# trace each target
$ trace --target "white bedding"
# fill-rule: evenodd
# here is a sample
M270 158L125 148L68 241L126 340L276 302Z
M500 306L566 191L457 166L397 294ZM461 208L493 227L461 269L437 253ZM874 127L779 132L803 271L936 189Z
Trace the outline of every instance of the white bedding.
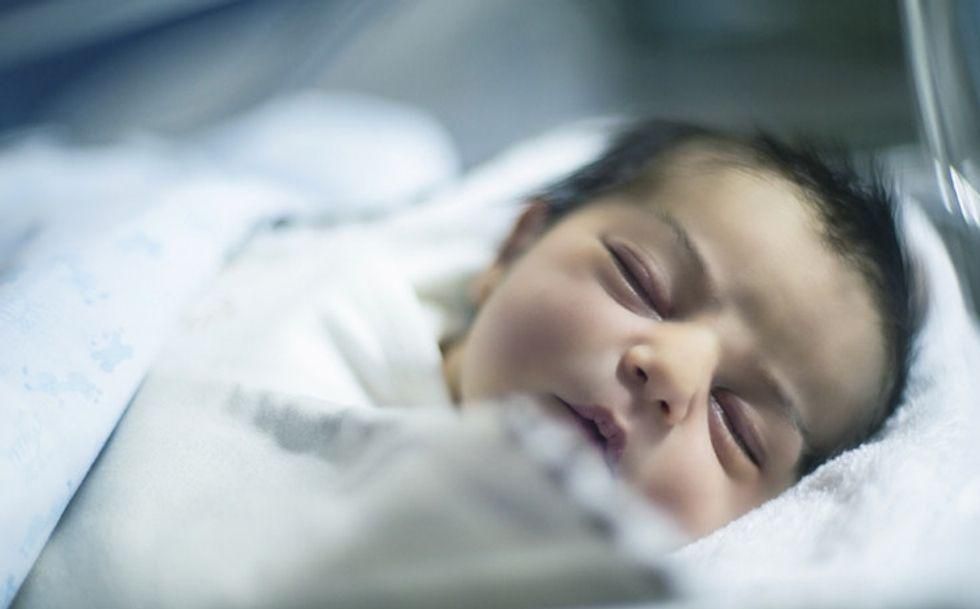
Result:
M616 539L599 541L575 526L560 530L589 547L579 557L601 556L618 567L588 580L590 589L627 591L622 597L596 596L591 600L664 599L661 576L680 585L670 606L791 607L973 605L980 603L980 587L972 577L980 568L980 459L972 436L979 430L973 406L980 360L976 328L967 314L940 243L921 215L909 213L909 233L927 266L934 297L908 400L880 438L823 466L790 491L725 528L663 559L666 534L656 523L648 526L652 536L625 535L629 527L658 522L647 514L606 517ZM518 196L589 158L604 141L604 128L598 124L569 130L508 153L409 213L396 215L371 231L376 253L398 251L397 268L368 267L407 279L411 289L376 294L377 308L357 307L344 314L344 305L303 272L334 272L331 280L357 282L356 265L323 269L340 243L368 244L354 227L339 241L315 247L316 233L298 229L287 240L274 234L254 242L251 271L228 271L185 319L187 333L174 339L145 388L148 403L180 404L181 382L223 398L210 401L220 407L237 386L250 396L287 391L349 404L391 404L404 392L413 406L446 405L442 388L430 382L438 353L413 347L462 324L458 297L466 277L490 258L501 233L515 215ZM241 605L266 599L271 592L233 570L217 571L228 587L210 588L203 582L184 598L152 577L155 554L130 564L132 582L117 590L123 600L154 590L163 601L187 607L210 601ZM37 606L65 597L43 597L73 566L71 549L91 548L102 528L67 527L46 568L33 575ZM268 282L307 286L295 299L275 290L266 304L253 296L252 318L229 315L228 303L249 293L240 287L259 277L264 263ZM576 494L567 489L534 505L591 506L602 511L604 487L592 492L587 479ZM156 524L131 525L121 544L149 553ZM287 273L270 273L277 256L295 255L300 245L303 253L320 249L319 255ZM154 466L166 468L183 461L166 457L166 447L132 446ZM221 485L238 485L230 495L248 496L230 458L227 477L214 473ZM204 324L223 338L209 347L193 342L194 328ZM546 603L557 588L578 589L559 576L532 598ZM275 556L288 564L293 558L308 567L311 554L282 551L292 545L281 543ZM317 513L304 522L314 538L329 521ZM245 563L260 565L254 553L229 542L222 552L240 551ZM184 582L195 565L227 564L212 556L185 563ZM390 297L408 317L389 317L381 301ZM255 444L254 462L278 462L282 451L261 453ZM418 591L395 576L382 590ZM463 578L457 594L483 590L475 580ZM318 399L289 397L310 408L333 408ZM483 427L474 437L496 447L496 434ZM351 293L371 297L374 283L362 281ZM524 452L547 451L548 442L524 442ZM396 339L379 341L371 329L388 327ZM533 564L560 572L560 564L539 556ZM364 597L354 594L347 599L368 604L391 597ZM316 476L319 463L311 460L301 475ZM98 581L104 574L89 572L73 581ZM458 480L459 470L449 469L438 480ZM272 498L255 509L281 510ZM182 546L163 557L176 565ZM136 517L136 509L100 526ZM165 416L143 407L141 417ZM636 560L643 557L653 570L639 568ZM269 345L269 349L243 349L250 344ZM211 430L221 436L227 421ZM335 548L332 536L320 548ZM337 313L325 320L317 311ZM328 594L314 585L305 590Z
M0 606L7 606L174 325L180 312L213 278L226 259L256 227L282 215L328 219L379 211L412 201L451 178L458 167L446 133L417 111L349 96L304 96L280 102L181 146L142 137L104 148L76 150L46 132L30 134L0 153L0 339L0 484L5 490L0 506ZM274 125L303 120L303 130L286 137ZM292 158L291 171L283 172L269 151ZM383 181L363 176L365 166L386 177Z

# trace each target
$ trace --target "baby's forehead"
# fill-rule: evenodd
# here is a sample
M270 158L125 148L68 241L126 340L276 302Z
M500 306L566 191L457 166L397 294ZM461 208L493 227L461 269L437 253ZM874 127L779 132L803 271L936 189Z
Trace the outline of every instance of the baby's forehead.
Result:
M635 195L651 197L664 190L679 190L695 188L708 182L744 179L755 181L758 187L792 194L794 198L782 202L810 208L815 202L800 184L784 171L765 161L748 149L733 143L695 140L681 145L650 160L625 189Z
M842 269L860 273L863 269L845 251L845 244L833 237L820 198L782 171L753 158L746 152L701 146L681 149L649 168L623 192L636 204L654 211L682 214L688 208L696 208L698 213L690 214L689 222L696 226L712 220L735 206L740 217L757 220L756 230L748 237L762 239L773 234L773 225L778 225L780 220L788 220L801 230L800 237L815 237L825 246L821 254L828 253L840 259Z

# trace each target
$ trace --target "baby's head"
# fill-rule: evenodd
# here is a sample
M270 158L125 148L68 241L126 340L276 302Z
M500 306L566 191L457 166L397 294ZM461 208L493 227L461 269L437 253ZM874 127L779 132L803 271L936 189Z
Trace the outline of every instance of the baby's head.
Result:
M865 185L850 168L831 168L811 152L794 149L765 136L739 138L686 125L658 122L636 126L619 137L600 158L533 198L503 245L496 263L481 276L476 318L466 334L447 354L447 379L462 403L520 393L531 394L583 426L622 476L671 513L694 535L711 531L780 493L824 460L872 436L902 398L917 321L908 266L890 197L875 178Z

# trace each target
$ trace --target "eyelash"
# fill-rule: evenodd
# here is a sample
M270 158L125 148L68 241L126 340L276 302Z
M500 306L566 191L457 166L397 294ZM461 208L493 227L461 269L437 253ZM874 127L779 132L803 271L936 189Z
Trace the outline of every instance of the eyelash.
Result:
M650 294L641 281L631 269L629 264L618 254L616 250L608 245L606 245L606 249L613 260L618 270L633 290L643 301L646 306L661 319L666 317L665 308L657 303L656 297Z
M709 400L715 402L722 416L726 429L730 434L743 453L756 467L760 467L760 462L758 458L749 447L748 444L739 432L736 424L731 418L730 410L723 407L721 402L716 395L716 391L712 391L709 396Z

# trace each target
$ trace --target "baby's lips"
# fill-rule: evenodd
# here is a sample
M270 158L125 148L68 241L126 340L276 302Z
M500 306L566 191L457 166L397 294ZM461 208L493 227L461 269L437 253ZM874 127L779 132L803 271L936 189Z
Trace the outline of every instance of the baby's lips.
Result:
M627 438L626 430L617 420L613 411L601 405L596 405L583 408L577 410L595 423L606 442L606 456L616 464L620 461L624 452Z

